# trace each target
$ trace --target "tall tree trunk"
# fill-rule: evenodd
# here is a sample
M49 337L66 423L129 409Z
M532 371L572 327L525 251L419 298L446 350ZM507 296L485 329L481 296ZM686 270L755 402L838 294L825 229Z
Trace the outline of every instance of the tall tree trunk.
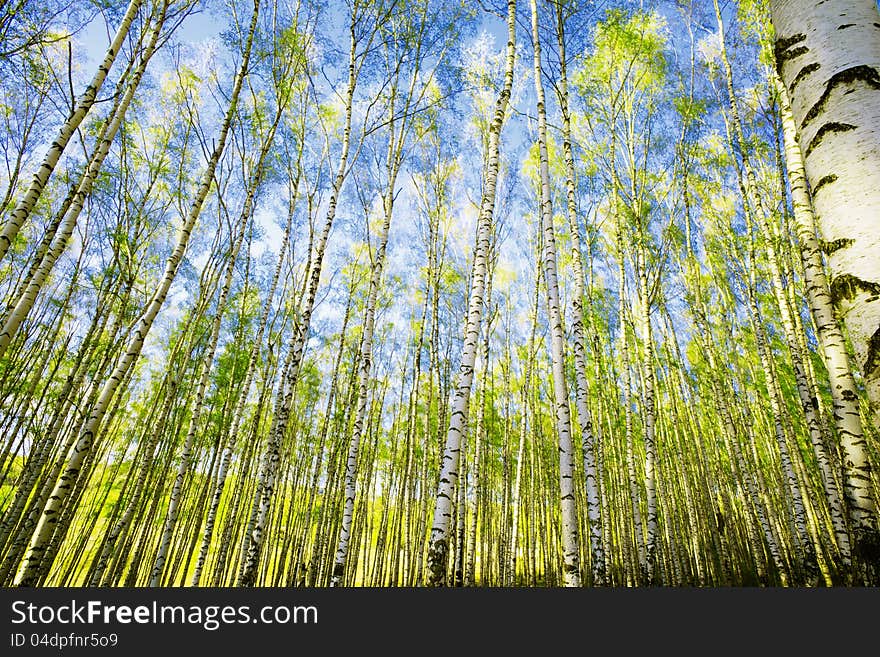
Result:
M348 172L348 161L351 143L351 130L354 96L359 71L364 59L358 57L357 47L359 40L357 30L360 17L356 10L364 8L356 4L353 10L349 27L350 45L348 65L348 76L344 108L345 115L341 152L323 227L314 251L305 283L307 287L296 316L274 406L272 425L264 453L263 463L257 488L255 502L256 515L248 528L238 585L252 585L255 581L265 527L272 502L282 440L286 432L293 403L294 388L298 380L312 315L320 281L328 238L335 218L340 191ZM369 34L365 48L368 52L376 31L374 27Z
M875 422L880 421L880 37L877 32L880 16L875 0L834 0L804 3L791 0L770 0L771 13L776 32L775 52L777 69L789 95L793 118L804 159L804 169L811 191L831 274L829 287L832 302L844 321L866 389ZM846 495L855 552L866 563L880 563L880 534L877 511L871 493L871 470L865 440L843 433Z
M645 579L647 584L653 584L656 578L655 567L658 524L657 511L656 441L655 432L657 422L656 413L656 404L653 333L651 323L651 295L648 287L646 246L643 242L647 239L641 218L637 262L639 285L639 305L644 357L644 363L642 381L644 391L645 457L646 519Z
M550 186L546 128L546 111L541 66L541 55L538 13L536 0L531 0L533 50L534 54L533 65L537 103L541 193L540 198L542 229L544 237L544 277L547 291L548 317L551 336L550 342L555 416L559 447L560 465L560 493L562 525L563 577L565 586L574 587L580 586L578 525L573 483L574 471L574 458L568 390L565 378L564 332L562 322L556 259L557 255Z
M262 346L265 332L282 269L287 255L301 172L302 147L299 147L295 179L289 191L288 212L287 222L279 250L278 257L264 305L260 317L256 333L252 343L241 389L234 401L232 420L227 440L222 452L218 471L206 518L196 564L191 581L192 586L199 585L213 534L217 515L225 486L229 469L238 440L239 427L245 412L245 408Z
M724 29L718 0L714 0L716 16L722 38L721 56L724 67L730 110L730 122L742 161L741 184L744 208L747 219L756 221L765 235L767 242L767 256L770 267L771 281L779 309L794 371L797 389L813 448L819 467L826 499L830 510L835 539L844 563L848 563L850 550L849 539L846 529L843 506L837 486L831 471L828 455L824 443L817 402L812 398L805 368L797 341L792 313L783 283L778 248L773 238L774 234L757 185L757 181L746 142L733 81L733 74L723 37Z
M466 425L482 316L489 244L492 228L500 154L500 137L512 88L515 58L516 20L516 0L507 0L508 39L506 49L504 83L496 102L494 114L489 129L484 185L479 214L473 272L468 300L467 318L458 380L450 411L450 420L443 454L427 560L426 584L434 586L445 585L449 544L452 503L459 477L460 446Z
M880 399L880 354L877 346L880 311L876 290L880 276L880 231L872 221L877 217L880 197L875 191L880 159L880 112L877 101L880 85L880 42L875 31L880 16L875 2L868 0L853 2L832 1L810 5L807 10L797 2L777 0L770 3L777 36L775 47L778 71L787 89L804 159L806 178L810 184L832 274L831 289L834 303L843 316L876 414Z
M480 357L482 362L482 369L478 391L479 408L476 413L476 425L473 432L474 442L474 450L473 471L471 476L473 495L473 511L471 515L464 550L467 556L467 562L464 581L464 585L473 586L476 582L476 571L477 537L481 510L480 501L485 485L483 471L486 467L483 461L484 442L483 438L487 431L486 426L488 380L491 374L490 355L490 342L493 322L492 295L494 274L497 257L495 248L496 238L493 234L490 244L489 269L487 274L485 300L486 318ZM486 558L484 554L480 562L484 563ZM461 513L465 516L463 503ZM460 499L464 500L466 496L462 495ZM466 489L462 484L461 489Z
M58 233L51 241L43 243L33 258L40 263L25 283L24 289L15 306L4 319L0 335L0 357L2 357L21 324L33 307L38 294L58 259L66 249L83 207L116 135L148 64L155 51L169 2L165 1L162 5L151 34L150 40L130 81L112 115L108 117L99 142L69 206L65 207L64 218L58 228Z
M562 2L557 2L556 7L557 44L559 49L560 70L558 86L558 94L563 124L563 152L566 171L566 211L573 252L572 265L575 283L572 304L572 322L573 346L576 380L576 406L580 427L586 485L587 523L589 532L592 578L593 586L604 585L606 565L603 544L596 451L592 415L589 406L589 385L586 370L587 355L584 322L586 293L582 244L577 215L575 180L575 168L572 143L567 70L565 23Z
M636 581L646 568L645 546L640 500L641 496L637 480L634 458L633 432L632 389L627 329L629 321L627 315L625 258L621 232L622 228L618 223L618 238L617 242L618 260L618 310L620 341L620 365L622 377L622 396L624 419L626 462L626 474L629 487L629 496L632 513L636 560Z
M774 72L773 81L778 96L785 148L785 158L792 198L793 214L804 268L805 286L819 344L828 375L833 405L835 426L843 453L848 456L845 469L848 475L859 473L850 467L852 456L862 454L863 463L868 464L864 455L866 444L861 420L857 389L850 365L845 340L836 316L822 258L821 247L815 232L817 223L807 185L801 148L797 139L797 127L792 117L787 88ZM858 477L846 476L844 489L849 520L855 533L859 533L861 516L877 517L870 491L870 481L865 481Z
M264 140L256 163L248 181L246 198L236 226L236 233L229 236L232 240L231 252L228 256L223 283L212 322L208 348L202 356L201 370L193 402L193 411L189 421L189 425L163 524L163 529L154 563L149 585L153 587L160 586L178 512L184 481L192 466L192 453L201 417L205 410L203 403L210 379L210 374L218 343L223 316L227 309L227 302L240 249L245 240L246 227L252 216L255 196L263 177L265 160L273 141L275 132L283 112L283 105L279 103L274 122Z
M388 187L382 199L383 217L375 253L371 258L371 272L361 340L355 407L355 417L346 461L343 514L330 586L340 586L344 577L352 524L356 491L358 455L367 413L369 385L372 373L372 358L376 311L384 270L386 252L394 202L397 173L399 169L404 127L400 126L396 135L394 116L396 87L391 91L388 157Z

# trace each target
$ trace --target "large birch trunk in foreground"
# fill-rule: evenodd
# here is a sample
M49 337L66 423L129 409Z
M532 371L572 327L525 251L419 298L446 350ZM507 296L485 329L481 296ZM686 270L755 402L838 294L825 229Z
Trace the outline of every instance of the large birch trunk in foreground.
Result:
M778 71L789 95L793 119L798 130L805 169L830 270L829 284L832 301L852 341L857 367L863 376L875 422L880 416L880 31L880 15L875 0L833 0L805 3L800 0L773 0L770 4L776 35L775 51ZM880 557L876 511L871 494L870 467L864 438L843 434L842 439L845 473L845 490L855 549L866 562L876 562Z
M724 40L724 26L718 0L714 0L714 5L721 38L721 55L729 101L729 126L728 131L732 152L738 146L742 164L738 169L744 212L748 222L756 222L767 238L766 250L767 260L770 267L770 281L776 297L794 371L797 388L814 452L820 472L833 526L836 546L845 565L850 559L850 543L846 528L842 500L831 470L830 462L824 443L821 419L818 412L818 402L812 396L802 355L797 339L794 313L789 305L782 273L783 268L780 250L773 238L773 228L759 190L743 127L733 79L733 74ZM813 567L805 564L808 570Z
M516 0L508 0L507 24L508 28L504 85L497 99L493 119L489 129L484 191L479 214L472 280L469 296L464 342L457 384L451 405L450 419L443 456L427 559L426 584L436 586L445 584L453 499L458 481L461 443L466 427L471 389L481 324L490 241L495 202L496 183L499 165L499 143L512 87L515 58Z

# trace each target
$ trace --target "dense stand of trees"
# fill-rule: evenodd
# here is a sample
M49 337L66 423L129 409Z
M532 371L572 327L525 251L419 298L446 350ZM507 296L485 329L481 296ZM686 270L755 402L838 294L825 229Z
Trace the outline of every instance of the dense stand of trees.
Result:
M3 585L180 586L406 586L875 585L880 583L880 108L880 13L875 0L719 0L464 2L449 0L134 0L102 6L68 0L0 2L0 581Z

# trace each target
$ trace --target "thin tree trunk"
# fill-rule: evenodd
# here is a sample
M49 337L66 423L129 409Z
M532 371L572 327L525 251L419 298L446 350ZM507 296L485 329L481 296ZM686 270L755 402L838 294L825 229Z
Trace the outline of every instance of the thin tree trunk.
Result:
M58 229L58 233L52 241L41 246L48 247L46 251L40 250L34 255L35 261L39 261L39 265L25 284L25 288L14 308L4 319L3 326L0 330L0 357L2 357L21 324L33 307L38 294L58 259L66 249L82 209L101 168L147 66L155 51L170 0L163 2L149 42L119 104L112 115L107 119L108 123L102 134L94 154Z
M426 584L433 586L445 585L446 579L452 501L459 478L460 445L466 428L469 402L473 379L474 367L480 332L489 246L492 228L500 154L500 137L512 88L515 58L516 20L516 0L507 0L507 13L508 40L506 50L504 84L497 99L493 118L489 128L484 187L479 213L473 273L468 300L468 308L459 376L450 411L450 419L443 456L429 545Z
M244 554L238 584L244 586L252 585L255 581L265 526L271 507L282 439L286 432L293 401L294 390L299 374L321 275L326 246L335 216L340 192L348 170L354 93L362 60L358 63L357 47L358 39L356 32L358 16L353 12L349 29L350 47L348 66L348 79L345 100L345 118L341 153L323 228L318 240L307 278L307 288L296 318L288 349L288 353L277 392L272 425L264 454L263 464L257 488L257 514L246 535L247 547ZM366 47L368 51L376 30L370 33Z
M373 342L377 302L383 275L388 238L393 211L397 173L400 165L400 149L404 130L401 126L399 136L394 133L394 96L397 90L393 88L390 106L390 135L388 149L388 187L383 198L383 221L378 238L375 255L373 256L360 350L355 416L345 470L345 493L341 526L331 580L331 586L341 585L346 563L356 491L358 451L363 434L368 402L368 389L371 377Z
M566 170L566 210L573 251L572 264L575 283L572 305L572 322L573 346L576 380L576 407L580 425L586 487L587 514L593 586L604 585L606 565L603 544L596 452L592 415L589 406L589 386L586 370L586 339L583 321L585 312L584 303L586 297L582 243L578 224L575 194L575 168L572 144L565 42L565 23L562 3L556 3L557 42L559 50L560 69L558 94L563 123L563 151Z
M579 543L577 518L574 493L574 458L568 390L564 370L565 352L556 258L556 242L551 201L546 129L546 112L541 67L541 55L537 0L531 0L532 26L532 35L534 54L534 72L538 119L538 141L540 157L541 201L541 215L544 238L544 278L546 286L551 338L551 357L555 416L559 447L560 465L560 493L562 524L563 575L565 587L580 587Z
M228 256L224 281L219 296L212 324L208 347L202 357L201 370L193 402L193 410L183 448L180 462L170 496L158 550L154 562L149 586L160 586L165 563L177 517L178 508L184 481L191 467L192 452L201 417L204 411L204 399L210 379L210 374L219 339L221 322L227 309L227 301L232 285L233 274L240 249L244 241L247 224L252 215L255 196L263 177L265 160L273 141L276 128L282 115L283 105L279 104L275 120L263 142L259 155L247 187L247 195L237 223L235 235L230 235L232 242L231 252Z

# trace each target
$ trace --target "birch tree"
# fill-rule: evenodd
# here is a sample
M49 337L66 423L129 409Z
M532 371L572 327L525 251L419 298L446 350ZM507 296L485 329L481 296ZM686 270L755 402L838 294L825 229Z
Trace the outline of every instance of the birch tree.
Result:
M557 265L556 241L550 190L550 181L547 145L546 109L541 67L541 53L538 10L536 0L531 0L531 21L534 58L533 63L538 119L538 141L540 165L540 209L544 248L543 260L551 338L550 352L552 368L556 429L559 443L560 465L560 486L562 521L563 575L565 586L580 587L579 541L574 492L574 459L568 391L564 368L564 331L562 323Z
M314 248L314 254L310 253L306 289L299 308L287 352L287 357L276 396L273 414L273 425L266 446L263 466L253 505L257 512L253 528L249 531L245 553L239 577L239 585L253 584L262 543L264 527L272 502L281 441L287 429L296 382L298 378L321 275L327 244L334 220L341 190L349 171L349 154L352 143L352 119L355 91L360 73L369 53L381 23L394 8L394 4L375 8L356 0L351 7L349 30L349 51L347 84L343 104L344 119L341 150L324 223Z
M787 0L774 0L769 4L776 33L775 52L779 75L788 93L794 122L830 271L829 290L837 313L841 316L853 348L856 366L864 382L875 423L880 419L880 231L876 221L880 214L880 98L880 41L875 30L880 14L874 1L810 3L806 6ZM880 556L880 533L876 506L870 490L871 470L865 439L848 432L841 434L845 475L845 490L855 552L867 563L876 563Z
M441 468L430 536L425 581L430 586L445 585L453 501L459 481L460 450L463 436L467 429L467 419L484 304L483 299L487 269L500 156L500 137L505 120L513 83L516 36L516 0L507 0L507 41L505 53L504 82L497 98L487 137L487 162L478 219L471 284L468 299L464 344L461 356L456 387L450 406L449 422L441 463Z

